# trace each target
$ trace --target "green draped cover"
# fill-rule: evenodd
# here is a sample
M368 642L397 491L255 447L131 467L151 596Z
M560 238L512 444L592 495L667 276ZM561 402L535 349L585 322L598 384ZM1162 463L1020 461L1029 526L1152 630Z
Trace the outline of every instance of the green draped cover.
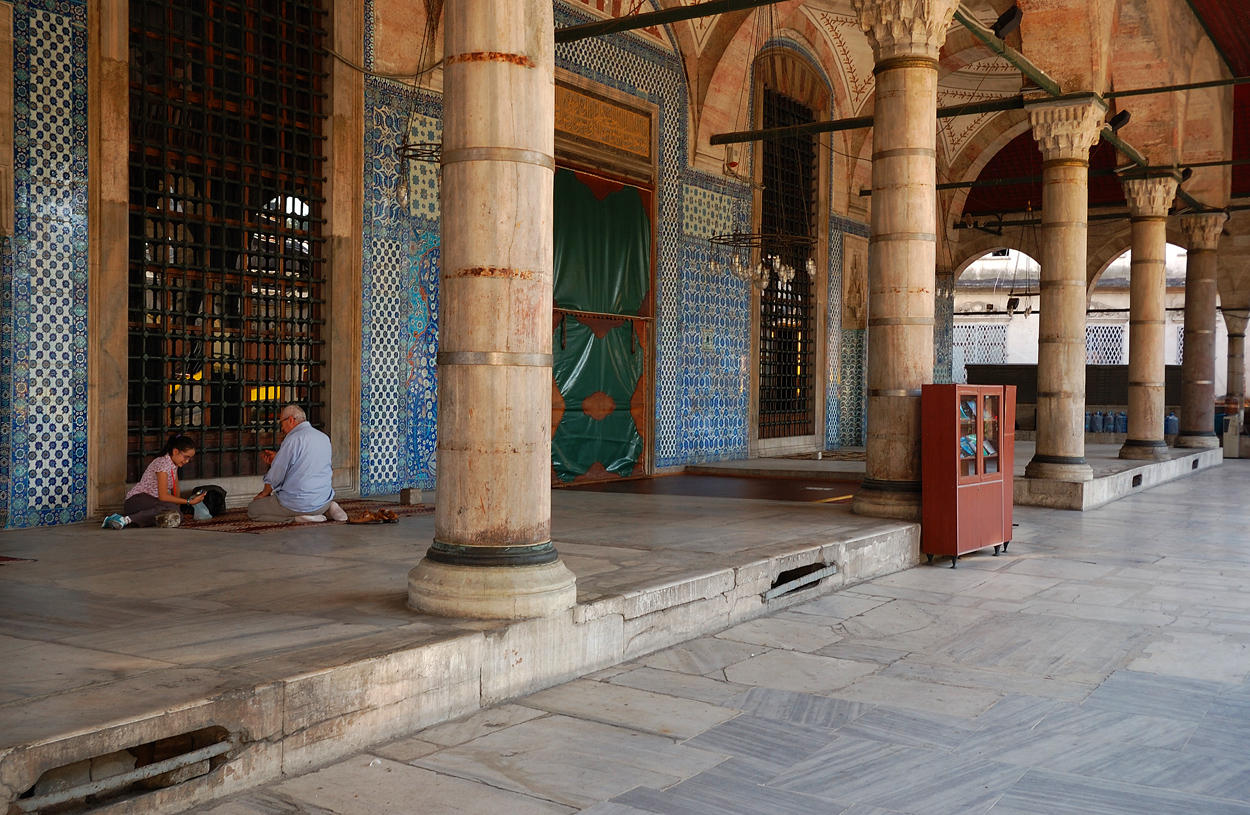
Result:
M636 339L632 320L623 320L619 325L587 318L599 327L600 338L576 315L566 315L555 325L553 337L553 376L566 407L552 436L553 469L560 480L568 483L587 472L597 461L609 472L625 477L635 469L645 446L630 410L631 399L645 371L645 352ZM607 315L639 316L650 284L650 224L641 191L628 185L600 197L571 171L561 170L556 173L554 201L554 297L556 308ZM615 403L609 414L597 420L582 409L583 401L601 391Z

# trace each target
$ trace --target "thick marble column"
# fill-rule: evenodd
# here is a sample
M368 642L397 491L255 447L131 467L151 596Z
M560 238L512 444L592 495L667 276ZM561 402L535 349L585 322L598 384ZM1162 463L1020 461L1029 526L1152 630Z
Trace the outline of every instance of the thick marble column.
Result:
M425 557L409 574L409 606L433 614L478 618L518 618L551 615L571 607L575 601L575 578L559 559L550 538L551 317L553 272L552 205L554 166L554 51L553 6L541 0L465 0L445 5L444 116L442 159L442 249L435 538Z
M1164 439L1165 381L1164 351L1166 318L1166 230L1167 214L1176 192L1177 178L1170 176L1129 179L1122 182L1131 217L1130 319L1128 378L1128 419L1127 438L1118 455L1126 459L1149 459L1166 458L1167 445Z
M915 520L920 518L920 385L934 381L934 296L936 245L936 119L937 57L957 4L956 0L853 0L853 5L874 49L876 86L872 160L872 204L869 267L866 477L852 507L859 514Z
M1183 355L1182 366L1182 409L1176 446L1186 448L1212 448L1220 445L1214 427L1214 382L1215 328L1217 293L1217 274L1216 251L1220 234L1227 216L1222 212L1183 216L1181 223L1187 245Z
M1223 315L1228 333L1227 366L1227 386L1226 401L1241 411L1246 397L1245 380L1245 335L1247 324L1247 317L1233 314L1229 311L1224 311Z
M1106 108L1100 98L1092 97L1082 101L1047 101L1030 104L1027 109L1033 131L1043 155L1043 187L1040 261L1041 267L1036 454L1026 467L1026 476L1065 481L1092 480L1092 470L1084 458L1085 351L1088 184L1089 150L1098 138Z

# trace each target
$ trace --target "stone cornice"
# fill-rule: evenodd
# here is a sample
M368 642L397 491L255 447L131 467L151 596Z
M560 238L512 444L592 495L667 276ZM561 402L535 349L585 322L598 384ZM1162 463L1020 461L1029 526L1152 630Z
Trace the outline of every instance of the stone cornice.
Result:
M1107 106L1100 97L1091 96L1079 101L1058 100L1030 104L1026 108L1034 136L1046 161L1061 160L1075 160L1088 161L1090 149L1098 140Z
M957 0L852 0L852 5L857 15L861 29L867 34L877 63L900 57L919 56L936 60L946 37L946 33L958 4Z
M1145 178L1123 179L1122 184L1131 217L1166 217L1176 193L1178 184L1177 179L1172 175Z
M1208 213L1184 216L1180 220L1180 225L1186 240L1186 248L1190 250L1216 250L1219 238L1228 215L1222 212Z

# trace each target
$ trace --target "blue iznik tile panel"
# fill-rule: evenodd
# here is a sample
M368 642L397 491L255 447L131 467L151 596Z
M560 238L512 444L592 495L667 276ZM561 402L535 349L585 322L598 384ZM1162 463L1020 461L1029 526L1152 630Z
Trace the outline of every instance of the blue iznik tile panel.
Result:
M862 330L846 330L841 328L841 279L843 234L848 233L864 237L871 235L869 225L833 214L830 225L829 324L830 347L829 362L832 367L827 395L828 405L826 416L826 442L829 447L861 446L865 443L866 419L866 332Z
M700 383L684 378L690 333L684 329L692 307L683 294L693 287L688 275L693 245L682 238L687 157L687 98L681 63L675 56L627 33L601 38L592 38L556 46L556 65L561 68L655 104L658 109L659 152L656 185L658 220L655 307L655 462L658 467L677 466L692 460L696 447L705 448L708 441L689 439L685 414L689 412L693 391ZM557 4L554 17L557 27L586 22L592 19L576 9Z
M389 80L368 77L365 87L364 196L362 286L360 489L362 495L391 493L412 485L427 490L434 486L437 381L435 359L438 345L439 241L438 166L432 163L410 162L406 177L401 178L397 148L408 131L414 141L436 143L441 140L441 99ZM407 184L407 202L396 187Z
M843 232L831 223L829 227L828 245L827 288L827 305L825 335L827 339L826 356L825 389L826 406L825 415L825 449L833 449L840 446L839 428L841 424L841 406L840 379L844 366L842 362L842 339L841 322L842 300L842 240Z
M87 89L86 3L67 0L31 0L13 3L14 160L15 226L13 237L0 240L0 283L4 289L0 312L0 456L4 467L0 506L6 527L25 527L83 520L86 512L87 468Z
M679 447L677 463L695 463L746 457L748 453L748 424L751 378L750 366L752 284L712 265L709 240L712 235L749 229L750 186L690 170L685 176L681 274L679 348L676 355L680 383L677 415Z
M935 322L934 331L935 353L934 383L947 384L953 382L953 359L952 355L954 342L954 290L953 275L949 274L937 274L935 290Z

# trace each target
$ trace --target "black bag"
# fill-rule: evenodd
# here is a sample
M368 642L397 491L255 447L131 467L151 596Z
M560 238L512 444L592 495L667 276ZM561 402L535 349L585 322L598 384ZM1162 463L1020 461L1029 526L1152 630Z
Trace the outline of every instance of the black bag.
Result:
M194 496L205 492L206 496L202 503L211 516L215 517L226 511L226 491L221 487L217 485L202 485L195 488L190 495Z

